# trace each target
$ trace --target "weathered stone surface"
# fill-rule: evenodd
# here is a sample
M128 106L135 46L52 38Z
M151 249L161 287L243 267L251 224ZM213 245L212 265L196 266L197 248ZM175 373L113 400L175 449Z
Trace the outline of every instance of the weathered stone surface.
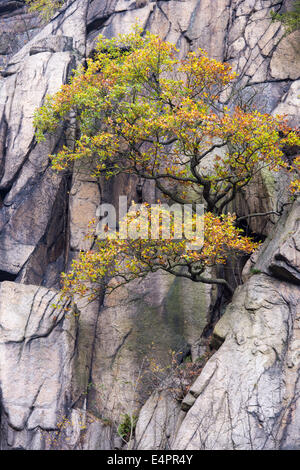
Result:
M52 94L59 89L62 83L66 80L68 69L72 64L72 56L69 52L63 53L52 54L49 52L45 52L38 55L30 56L22 63L22 70L7 78L1 90L0 103L3 119L10 124L7 132L5 149L6 148L4 172L1 181L1 190L12 183L16 174L19 170L21 166L26 160L34 145L34 131L32 120L35 109L42 104L44 98L46 93Z
M269 214L265 216L252 217L243 221L251 228L254 233L266 236L273 232L274 226L278 221L278 212L289 199L289 187L291 179L291 175L286 172L278 173L265 169L238 195L233 205L234 211L240 216L250 214Z
M270 19L265 19L267 20L262 20L257 22L253 21L246 26L245 31L245 35L246 41L252 50L256 46L257 42L262 38L265 32L268 28L270 24Z
M197 3L195 10L192 15L190 24L185 34L193 44L194 48L200 47L207 51L210 57L212 57L218 60L223 60L224 54L225 38L228 26L230 1L228 0L217 0L213 3L208 0L204 0Z
M0 270L16 276L33 253L37 251L44 237L49 238L46 233L55 217L58 200L67 187L62 181L62 176L54 174L50 168L48 155L64 141L61 130L45 143L37 144L34 138L33 117L35 109L42 104L46 94L54 94L66 80L85 50L85 19L87 2L73 2L61 13L19 51L11 60L4 73L5 78L0 89L0 120L2 124L0 166L0 189L4 194L0 210L0 237L1 243ZM46 264L56 261L60 253L55 249L57 256L44 257ZM64 237L64 232L58 222L56 237ZM31 267L41 274L40 269L31 262ZM50 253L50 244L43 252Z
M272 57L270 65L272 77L276 79L298 79L300 76L300 54L299 50L300 34L299 30L294 32L282 39L282 40L278 45Z
M274 22L273 24L272 22L258 41L258 46L260 47L262 55L264 56L268 56L274 47L275 46L276 46L280 39L283 33L281 26L279 22ZM281 29L281 35L279 32Z
M89 305L79 300L75 316L68 318L59 310L58 315L44 302L56 293L47 289L4 282L0 289L0 323L5 327L0 330L1 448L112 449L125 445L116 435L117 426L126 411L137 413L143 404L136 430L136 446L141 449L178 448L299 448L299 392L297 386L299 359L299 320L295 310L299 295L298 205L294 207L288 219L282 219L271 242L267 242L252 266L262 273L253 277L248 268L247 283L239 289L232 304L215 330L215 337L224 343L208 364L181 404L164 389L159 389L145 402L156 383L143 380L137 388L137 379L148 357L163 367L168 365L168 349L190 351L194 360L200 353L199 340L209 310L215 302L216 293L213 289L157 275L105 300L99 312L102 299ZM299 124L299 81L291 81L297 77L297 53L288 41L293 35L281 40L283 27L270 21L270 10L280 8L278 0L189 0L183 1L69 0L47 25L41 26L36 16L25 12L22 1L0 0L0 192L0 280L17 278L17 282L59 287L59 274L82 249L90 248L90 242L84 239L87 223L95 214L99 200L112 203L118 208L118 194L128 194L130 200L137 197L137 181L126 177L97 183L80 174L70 178L54 174L49 167L48 155L66 140L61 130L42 144L36 145L33 136L32 118L35 107L41 104L46 94L55 92L67 78L72 68L93 51L98 33L110 37L128 31L137 20L147 29L176 44L181 55L200 46L215 58L228 60L241 75L240 83L246 85L245 94L257 90L256 104L261 111L289 115L292 124ZM283 175L265 174L237 203L239 215L276 209L286 202L287 178ZM265 227L263 220L252 218L248 227L261 234L269 235L278 219L272 216ZM152 185L145 184L142 197L152 202L157 196Z
M300 305L299 288L296 284L277 280L264 274L255 274L237 290L232 302L214 330L216 336L223 339L224 343L209 361L189 392L197 398L182 423L173 445L173 449L264 449L297 448L299 444L299 431L300 427L298 407L299 391L298 377L300 364L297 350L299 346L299 311ZM299 272L299 248L296 243L298 226L299 203L296 203L284 225L279 227L272 241L266 243L266 250L259 253L259 259L255 267L257 271L270 269L276 264L282 249L284 239L286 259L274 272L277 277L295 281L295 272Z
M298 126L299 122L300 96L300 80L296 80L298 81L293 82L290 87L287 93L286 92L281 101L278 105L274 110L274 114L281 114L279 115L287 114L289 121L290 125Z
M95 43L94 39L97 37L100 32L106 37L109 38L128 32L138 22L141 27L144 28L151 13L154 7L153 3L147 3L141 8L137 8L128 10L118 10L108 17L104 23L102 28L95 33L90 36L89 40L92 40L92 44L89 45L89 51L94 47Z
M73 181L70 193L70 250L77 251L90 249L93 240L89 239L85 237L89 229L89 224L96 216L96 211L100 201L100 193L99 186L96 181L92 179L89 175L82 172L74 173Z
M237 16L248 15L253 11L256 4L257 3L256 0L247 0L240 2L237 8L236 13Z
M29 55L38 54L44 52L52 52L50 53L60 52L73 51L73 38L61 35L58 36L52 35L35 42L33 46L30 48Z
M180 412L180 406L179 402L175 400L172 394L168 391L162 391L164 392L155 391L140 412L135 434L136 442L135 447L139 450L146 450L167 449L171 448L176 430L176 426Z
M228 53L229 58L234 57L245 48L246 43L243 37L240 37L234 41L230 46ZM239 70L240 71L242 67L240 65Z
M274 276L277 278L291 282L300 285L300 201L296 201L286 220L284 219L279 222L278 227L270 242L261 249L259 258L255 266L258 269Z
M201 285L194 286L190 280L176 279L169 275L156 273L147 277L144 282L133 282L124 290L120 290L106 299L99 316L96 335L95 352L92 371L92 381L94 385L90 395L91 412L118 422L121 413L137 412L157 383L148 371L149 363L156 364L161 370L172 365L172 356L171 351L182 352L182 356L186 355L199 337L206 323L207 310L212 302L213 291L209 286Z
M107 18L111 15L116 11L116 5L119 3L118 0L111 0L104 2L101 0L92 0L89 5L87 19L87 26L90 32L94 31L94 30L98 31L101 27ZM127 4L123 10L127 10L129 1Z
M284 345L291 340L288 330L281 327L284 323L290 324L298 318L296 312L298 290L283 283L281 292L278 292L279 284L262 275L252 276L247 286L237 293L235 300L214 332L226 338L225 343L209 362L192 388L199 396L187 415L179 431L173 449L264 449L279 448L282 429L280 431L281 420L288 412L289 407L298 394L294 383L293 394L290 398L283 384L288 365L284 363L286 351ZM297 434L291 439L298 440ZM242 297L243 292L246 297Z
M32 192L30 201L19 197L15 202L14 210L11 211L11 217L4 227L0 235L1 245L0 251L1 255L0 270L14 274L18 274L29 258L37 246L49 227L53 210L56 205L57 197L60 197L60 177L53 175L51 171L47 171L44 175L40 182ZM59 228L59 223L55 228L56 234L63 237L63 227ZM6 210L7 218L10 214L10 210ZM61 218L60 223L64 221Z
M53 304L57 304L59 300L59 294L55 291L35 286L23 285L3 281L0 288L0 323L1 327L0 342L0 370L2 415L6 414L8 425L14 430L32 430L38 427L42 429L55 429L59 420L70 402L71 397L70 382L76 337L75 317L71 315L67 318L64 308L68 306L67 301L58 308L54 308Z
M17 52L27 42L32 39L35 34L39 31L39 20L37 15L27 12L24 0L1 0L0 5L0 70L6 66L11 56Z

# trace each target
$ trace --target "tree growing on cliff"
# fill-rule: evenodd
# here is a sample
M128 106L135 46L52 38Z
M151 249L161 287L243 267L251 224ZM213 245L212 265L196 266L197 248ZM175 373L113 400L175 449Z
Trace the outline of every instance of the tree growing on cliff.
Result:
M79 259L74 262L70 273L64 275L64 292L87 295L93 298L107 279L117 277L112 288L160 269L199 282L222 284L230 288L224 279L211 279L205 275L206 268L226 263L227 256L233 253L248 254L258 246L236 227L235 215L225 214L227 207L241 190L264 168L277 171L286 165L282 148L300 143L296 133L288 127L284 119L241 107L228 108L220 103L220 96L236 76L228 65L209 58L203 50L188 53L182 60L176 47L147 32L143 37L138 30L128 34L109 40L100 37L94 59L88 59L86 69L79 68L69 84L63 86L56 95L47 98L45 105L38 110L35 116L36 134L38 140L44 140L46 132L54 132L61 121L66 121L71 113L76 116L80 134L72 149L65 147L55 155L51 156L54 169L62 171L79 162L91 166L93 177L112 177L121 173L137 175L141 180L152 180L164 198L181 206L190 204L194 209L197 203L204 202L207 212L202 218L205 226L203 243L200 249L190 249L190 239L175 236L174 218L163 209L171 221L171 234L168 240L147 238L126 239L108 231L106 240L97 240L93 251L82 252ZM148 211L146 218L151 216L151 206L144 205L141 209ZM136 221L135 216L125 223Z

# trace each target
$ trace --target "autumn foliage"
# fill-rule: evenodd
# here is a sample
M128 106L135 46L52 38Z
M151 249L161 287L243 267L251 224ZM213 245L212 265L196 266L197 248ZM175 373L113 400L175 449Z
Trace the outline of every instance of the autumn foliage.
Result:
M207 210L204 219L205 227L203 248L195 251L186 249L187 239L151 240L122 240L109 233L105 240L98 240L93 251L82 253L73 264L72 272L64 276L64 291L94 296L103 282L118 275L121 284L160 269L179 276L185 276L195 281L225 283L223 279L211 280L203 276L205 268L225 263L229 253L249 253L258 246L236 228L234 215L224 215L229 204L243 188L264 168L277 171L287 166L282 149L286 146L299 145L300 139L296 132L288 127L284 118L238 107L227 108L220 99L235 77L230 65L208 58L203 50L188 53L185 58L179 58L179 52L173 45L148 32L143 36L136 30L131 33L109 40L100 37L94 59L87 59L87 67L78 69L68 85L63 85L58 94L47 98L46 103L34 116L38 140L44 140L46 132L54 132L62 121L68 121L71 111L76 117L80 136L71 148L65 146L56 154L51 156L54 169L63 171L77 162L90 168L93 177L109 177L122 173L138 175L141 179L152 180L167 200L183 205L204 202ZM92 287L87 288L86 281L91 281Z
M28 4L29 8L29 11L33 12L37 12L41 14L42 18L46 21L49 21L56 11L64 4L66 0L25 0L26 4Z
M94 250L85 252L81 252L78 259L74 260L71 272L63 275L65 293L75 293L92 300L99 295L99 291L105 286L108 293L132 280L144 278L148 273L162 270L180 277L185 277L197 282L214 283L228 285L224 279L211 279L203 274L207 268L226 263L226 259L229 255L250 253L259 245L248 238L242 235L242 231L234 226L235 216L229 214L217 217L207 211L203 216L204 232L203 246L193 248L192 244L199 242L196 237L187 239L185 236L177 240L172 232L170 238L166 239L161 238L155 239L148 237L120 239L115 232L108 232L105 240L101 239L96 240ZM139 219L139 211L137 215L130 215L123 220L120 225L120 230ZM156 210L147 204L143 204L140 208L148 213L149 217ZM160 208L160 211L163 215L166 209ZM114 282L106 282L114 277Z

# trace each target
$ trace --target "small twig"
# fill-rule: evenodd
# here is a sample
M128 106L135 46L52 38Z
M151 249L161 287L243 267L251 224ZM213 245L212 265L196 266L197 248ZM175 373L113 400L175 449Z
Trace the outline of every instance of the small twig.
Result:
M236 219L238 223L239 222L242 220L254 217L265 216L274 214L273 215L281 216L281 212L273 211L267 211L269 212L259 213L255 213L240 217Z

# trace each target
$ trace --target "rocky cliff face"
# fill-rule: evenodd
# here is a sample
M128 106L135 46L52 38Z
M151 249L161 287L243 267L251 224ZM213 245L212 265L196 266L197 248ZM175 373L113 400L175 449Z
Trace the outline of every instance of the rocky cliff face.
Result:
M244 284L239 287L212 335L216 350L204 367L197 368L197 360L205 351L202 331L207 331L211 318L221 316L223 306L216 289L162 275L151 276L143 283L88 305L78 299L77 307L65 304L56 310L60 274L79 250L88 248L84 230L101 202L115 201L120 193L136 197L136 182L122 178L110 183L98 183L82 173L57 174L52 171L48 156L72 137L70 129L62 128L45 143L36 144L32 122L35 108L67 81L73 69L92 53L98 33L110 37L125 32L138 20L143 27L177 44L181 54L200 46L218 60L229 61L238 72L246 95L255 89L257 107L268 112L287 114L294 125L299 118L300 84L299 32L283 38L284 31L280 24L271 22L270 10L284 8L289 2L274 0L198 0L142 1L120 0L71 0L46 26L34 15L27 13L22 1L0 0L0 327L0 448L5 449L109 449L125 447L116 430L126 414L139 414L134 439L127 445L141 449L247 449L300 448L299 359L300 210L297 202L286 208L282 217L270 217L266 222L251 218L251 231L268 236L257 258L249 261L244 270ZM266 173L236 204L239 215L277 209L287 200L285 176ZM165 371L170 363L169 350L181 351L183 357L189 355L196 365L188 380L194 382L187 394L186 382L181 396L173 391L181 385L176 365L161 384L149 372L149 360ZM151 199L152 189L149 185L142 196Z

